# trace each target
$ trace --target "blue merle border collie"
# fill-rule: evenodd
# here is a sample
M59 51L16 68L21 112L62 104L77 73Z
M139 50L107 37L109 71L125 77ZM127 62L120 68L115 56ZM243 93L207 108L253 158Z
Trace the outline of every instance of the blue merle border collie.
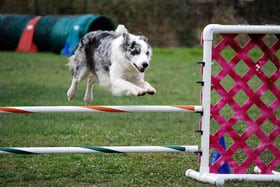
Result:
M152 52L151 46L149 45L146 37L142 35L134 35L129 33L123 25L119 25L115 31L94 31L87 34L82 38L74 54L69 59L68 65L73 77L71 85L67 92L68 100L71 101L75 97L79 81L87 78L87 86L84 97L84 104L89 106L93 98L93 84L96 83L111 91L113 95L119 96L124 95L129 95L142 96L147 93L152 95L156 93L156 90L149 83L144 80L144 72L149 66L151 58Z

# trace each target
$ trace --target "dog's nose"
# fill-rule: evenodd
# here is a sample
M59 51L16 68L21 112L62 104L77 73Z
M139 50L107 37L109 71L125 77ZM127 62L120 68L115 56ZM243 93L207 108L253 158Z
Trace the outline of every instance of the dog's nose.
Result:
M150 65L146 62L145 62L142 64L143 68L146 68Z

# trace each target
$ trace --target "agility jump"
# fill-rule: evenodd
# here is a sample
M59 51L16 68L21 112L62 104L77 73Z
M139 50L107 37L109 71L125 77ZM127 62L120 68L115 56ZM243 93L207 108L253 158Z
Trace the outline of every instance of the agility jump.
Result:
M208 25L203 32L203 61L198 63L202 65L202 81L198 81L202 85L201 100L202 106L185 106L183 105L175 106L100 106L72 107L74 106L58 106L61 112L197 112L202 114L202 118L200 124L201 142L201 146L147 146L155 150L146 150L147 147L135 146L131 147L135 151L136 147L140 147L138 152L193 152L200 153L200 166L199 171L188 169L185 175L199 181L219 185L223 185L226 180L270 181L276 181L280 182L280 172L274 170L280 167L280 149L279 145L276 141L280 134L280 120L276 113L280 106L280 88L279 84L280 78L280 58L277 52L280 48L280 26L260 26L238 25ZM58 112L56 107L46 107L1 107L2 114L13 113L31 113ZM102 152L109 153L126 151L111 147L94 147L73 147L79 152ZM1 148L0 154L43 153L37 148ZM224 59L221 53L226 47L230 47L236 54L229 60ZM255 61L247 54L255 47L257 48L264 54ZM256 89L250 88L249 80L256 76L261 81L261 85ZM267 34L273 35L276 39L270 47L263 41L263 37ZM251 118L248 112L252 106L256 107L262 112L254 119ZM266 120L274 126L273 131L264 133L261 127ZM239 74L235 68L239 63L244 63L249 68L245 73ZM255 147L248 146L247 141L253 135L259 139L259 144ZM275 97L269 104L263 102L262 97L267 91ZM245 34L248 39L247 43L243 45L239 44L236 38L240 34ZM219 173L219 168L227 163L231 169L231 174ZM233 143L226 148L219 144L219 140L225 136L226 141L230 139ZM240 91L248 97L244 102L240 103L236 101L236 96ZM263 69L268 60L275 70L269 75ZM239 133L235 131L234 126L242 122L246 127L243 133ZM229 76L233 83L229 89L224 88L222 81ZM229 106L232 112L229 118L224 117L222 111L225 106ZM210 155L213 150L217 151L220 156L212 163L210 163ZM245 158L241 162L236 160L235 155L241 150ZM261 156L269 152L272 158L269 162L263 161ZM215 91L219 98L215 104L211 99L211 91ZM220 66L219 72L213 76L212 72L212 66ZM216 35L222 36L217 45L213 45L213 41ZM217 124L219 127L215 132L211 134L211 128L213 123ZM55 152L62 148L42 148ZM65 148L65 152L71 152L69 148ZM254 171L250 171L251 167ZM254 172L258 174L251 174Z

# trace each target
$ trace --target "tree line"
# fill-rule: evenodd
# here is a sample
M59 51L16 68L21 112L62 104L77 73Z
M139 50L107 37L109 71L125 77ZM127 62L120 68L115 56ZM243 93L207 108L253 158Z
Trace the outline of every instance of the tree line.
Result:
M17 14L40 15L57 15L80 14L100 14L109 16L116 24L120 23L126 25L132 33L136 33L140 32L148 37L153 45L163 47L184 46L191 47L199 44L200 36L202 30L206 25L211 23L224 24L279 24L280 20L280 3L276 0L210 0L119 0L30 0L0 0L0 8L1 14Z

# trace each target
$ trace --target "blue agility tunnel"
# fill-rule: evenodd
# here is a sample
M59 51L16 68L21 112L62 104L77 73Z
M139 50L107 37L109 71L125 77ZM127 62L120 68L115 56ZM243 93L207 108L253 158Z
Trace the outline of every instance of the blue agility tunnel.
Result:
M65 55L67 56L72 54L80 40L80 38L89 32L96 30L115 30L115 24L109 17L100 15L92 14L88 14L86 15L76 15L54 16L42 16L35 26L34 30L33 43L37 46L39 51L48 51ZM0 49L3 50L15 50L18 45L21 36L29 21L36 16L20 15L0 15L0 34L1 38Z
M62 50L61 49L61 54L67 56L71 55L74 51L82 36L91 31L98 30L114 30L115 26L113 22L107 17L98 15L93 15L89 14L91 15L84 15L80 17L76 17L78 18L71 24L71 28L67 34L67 38L64 42L63 40L64 46ZM62 22L64 21L68 22L66 17L65 20L61 20ZM60 26L58 23L57 27L60 28Z
M93 15L89 14L91 15L84 15L78 18L71 27L71 28L63 48L61 52L62 55L67 56L72 55L76 47L79 42L81 37L90 31L99 30L113 30L115 27L112 21L107 17L97 15Z

